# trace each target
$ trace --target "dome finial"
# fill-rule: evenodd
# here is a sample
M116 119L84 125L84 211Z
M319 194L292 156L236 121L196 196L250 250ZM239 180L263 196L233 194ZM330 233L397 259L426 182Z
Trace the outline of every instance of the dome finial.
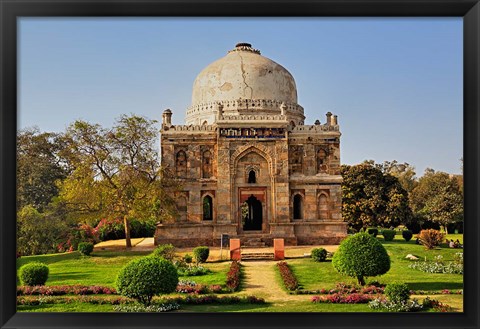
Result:
M260 51L257 49L252 48L252 45L249 43L241 42L236 44L234 49L229 51L228 53L240 51L247 51L252 52L258 54L260 54Z

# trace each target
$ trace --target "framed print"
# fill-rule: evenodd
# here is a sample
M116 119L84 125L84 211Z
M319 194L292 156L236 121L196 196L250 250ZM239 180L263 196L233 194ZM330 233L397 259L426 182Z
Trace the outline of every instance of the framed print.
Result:
M0 200L1 218L0 324L2 328L72 327L219 328L241 327L318 328L425 327L478 328L479 322L478 173L478 137L480 98L480 6L477 0L351 1L250 2L214 1L16 1L0 0L2 44Z

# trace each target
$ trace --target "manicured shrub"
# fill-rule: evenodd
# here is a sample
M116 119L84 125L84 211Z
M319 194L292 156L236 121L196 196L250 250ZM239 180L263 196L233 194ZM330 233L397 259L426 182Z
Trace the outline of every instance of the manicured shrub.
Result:
M368 228L367 231L367 233L373 235L375 238L378 234L378 229L376 228Z
M93 243L89 242L82 242L78 244L78 251L83 255L88 256L90 255L94 248L94 247Z
M393 241L393 240L395 236L395 230L385 229L381 231L385 241Z
M407 242L411 240L413 236L413 235L412 231L408 230L404 230L403 232L402 230L402 236L405 240Z
M327 255L327 251L323 248L314 248L313 250L312 248L311 255L312 259L317 262L324 262L326 259Z
M44 285L48 279L49 271L48 266L42 263L38 262L33 262L24 265L20 267L18 276L22 285L31 286Z
M197 263L202 263L206 262L209 256L209 248L205 246L201 246L194 248L194 250L193 251L195 259Z
M365 277L370 277L385 274L390 268L390 259L383 245L374 237L366 233L358 233L343 240L333 257L332 264L338 272L356 278L361 286L365 285Z
M444 238L444 234L437 230L433 229L426 229L428 230L423 230L419 233L418 237L420 244L421 244L427 249L433 249L441 244Z
M183 259L185 263L189 264L192 263L193 257L189 254L185 254L187 255L184 255Z
M178 283L178 276L177 271L171 262L160 257L154 257L150 256L137 259L129 262L118 274L116 282L117 292L124 296L136 299L141 303L148 306L155 295L171 293L175 291Z
M175 247L171 244L161 244L163 245L159 245L153 250L152 255L157 257L161 257L172 262L175 257Z
M396 303L400 303L405 302L409 299L410 295L409 289L408 288L406 284L402 283L391 283L386 286L384 292L386 296L391 302Z

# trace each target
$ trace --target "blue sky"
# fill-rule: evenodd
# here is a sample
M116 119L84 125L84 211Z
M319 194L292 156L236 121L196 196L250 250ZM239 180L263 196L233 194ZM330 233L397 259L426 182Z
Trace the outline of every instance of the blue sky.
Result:
M169 108L173 111L173 124L183 124L186 110L191 101L191 88L196 75L210 63L222 57L239 42L249 42L264 55L287 68L296 79L299 104L305 108L306 124L312 124L317 118L324 123L327 110L337 114L341 131L341 163L355 164L369 158L379 162L395 160L409 163L416 168L417 176L421 176L427 167L451 173L460 173L463 150L463 41L463 24L460 18L76 18L21 18L19 22L19 128L37 126L43 131L61 132L77 118L108 127L122 114L134 113L159 120L164 109Z

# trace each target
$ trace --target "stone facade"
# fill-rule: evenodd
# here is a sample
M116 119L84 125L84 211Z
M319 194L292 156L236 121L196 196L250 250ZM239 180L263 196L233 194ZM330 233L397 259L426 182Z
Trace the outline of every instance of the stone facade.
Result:
M155 244L170 243L178 246L219 245L221 233L240 240L247 245L272 245L275 238L284 238L286 245L307 244L335 244L346 236L346 226L341 217L340 132L337 117L327 112L325 124L304 125L303 108L297 104L295 83L290 73L283 67L263 56L248 44L238 44L236 48L201 72L195 81L191 106L187 111L186 125L171 125L172 111L166 110L163 115L161 134L161 165L171 169L181 183L182 191L176 193L178 216L173 223L158 224L155 236Z

